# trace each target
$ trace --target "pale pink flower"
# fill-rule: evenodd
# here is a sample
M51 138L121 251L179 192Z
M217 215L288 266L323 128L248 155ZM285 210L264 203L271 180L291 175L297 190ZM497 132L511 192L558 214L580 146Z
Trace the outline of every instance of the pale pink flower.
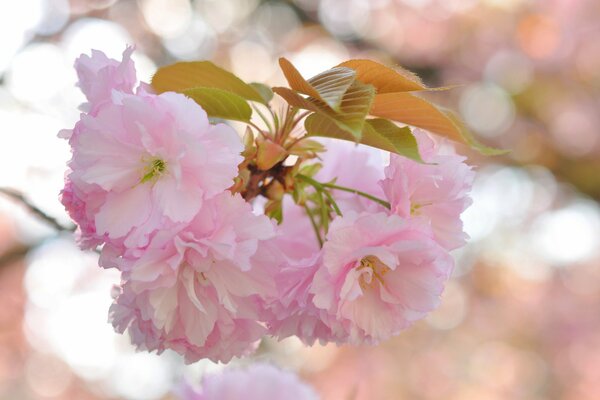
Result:
M128 327L134 344L143 349L160 351L170 348L184 355L188 363L203 358L226 362L233 357L247 354L254 350L256 343L267 331L258 321L265 319L265 299L275 296L272 254L262 245L275 234L273 224L267 217L254 215L249 204L239 196L225 192L205 202L195 218L181 230L172 232L162 230L156 234L139 258L130 260L123 257L120 267L124 272L125 283L111 310L113 324L120 333Z
M380 150L363 145L358 145L345 141L324 139L323 142L328 150L320 155L320 161L323 167L315 176L316 180L323 183L334 181L335 184L364 192L379 198L384 198L384 193L378 181L384 178L382 154ZM349 192L333 189L332 194L342 213L349 211L361 212L366 211L376 212L383 211L382 206L373 201Z
M457 155L450 151L444 152L444 148L434 142L424 131L415 129L413 133L417 139L422 157L427 164L421 164L407 158L392 154L389 165L385 170L385 179L381 180L381 185L392 208L391 212L406 218L417 217L426 221L432 228L436 238L442 246L450 250L463 246L468 236L464 233L460 214L472 203L468 194L471 188L475 174L470 167L464 163L465 157Z
M235 368L229 368L221 372L210 373L204 376L200 390L195 390L189 385L179 392L180 400L315 400L319 398L313 389L291 372L285 371L266 363L256 363L243 369Z
M316 271L321 267L322 259L320 252L311 258L295 260L288 258L276 275L276 285L278 289L278 296L271 301L269 306L272 313L267 324L270 334L280 340L294 335L307 345L311 346L318 340L322 345L330 342L343 343L347 337L347 333L343 330L336 330L337 325L332 325L333 320L327 311L317 308L313 303L314 294L310 290Z
M91 225L92 215L94 228L85 229L100 237L105 237L112 241L120 239L129 247L144 246L152 232L173 224L189 222L199 211L204 201L222 192L232 184L242 158L240 154L243 148L240 138L232 128L224 124L210 125L205 111L192 100L180 94L170 92L159 95L127 95L114 92L114 102L104 105L95 116L83 114L70 139L73 153L67 183L77 191L78 199L84 203L85 212L77 212L87 217L86 224Z
M123 54L121 62L107 57L103 52L93 49L90 56L83 54L75 61L75 67L78 77L78 86L86 97L89 102L81 106L82 110L91 114L96 114L100 107L104 104L111 102L111 96L113 90L131 94L136 83L136 71L131 56L135 47L127 47Z
M323 319L328 317L327 313L316 308L312 303L312 295L309 291L314 275L322 261L321 250L310 222L303 208L293 203L290 197L285 197L283 203L283 210L284 218L281 224L277 226L277 236L270 240L270 244L279 254L279 265L275 274L277 292L277 296L270 301L269 307L272 313L268 321L269 333L281 340L287 337L296 336L307 345L312 345L317 340L323 343L342 340L335 335Z
M446 250L436 243L429 228L415 220L403 220L400 216L377 213L349 213L333 221L323 248L323 264L316 273L310 292L314 294L313 302L319 308L325 310L333 316L337 324L331 327L347 329L350 344L375 343L390 338L437 307L444 285L453 267L453 261Z
M90 211L98 208L104 202L105 194L102 190L95 190L95 193L91 196L82 191L75 186L72 181L67 180L64 187L60 193L60 201L64 206L72 220L76 222L77 226L75 233L76 240L80 247L84 249L92 249L103 243L103 238L96 234L94 219L94 214ZM97 203L95 205L82 199L88 198ZM87 190L94 191L93 186Z

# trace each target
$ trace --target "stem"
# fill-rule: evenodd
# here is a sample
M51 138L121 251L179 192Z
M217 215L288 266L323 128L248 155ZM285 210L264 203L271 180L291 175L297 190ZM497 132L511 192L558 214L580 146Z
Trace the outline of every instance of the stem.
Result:
M305 111L301 113L300 113L296 118L293 123L293 126L296 126L304 117L308 116L311 112L312 111Z
M256 112L267 127L267 129L271 132L273 131L273 127L272 126L266 117L260 110L258 107L253 104L252 107Z
M388 209L392 209L390 203L384 200L378 198L367 193L354 189L333 184L329 183L323 183L322 185L329 188L348 192L353 193L358 195L369 199L376 202L381 205Z
M304 206L305 211L309 217L312 226L315 232L320 247L323 247L323 240L321 237L318 226L317 225L313 215L306 204Z
M342 213L334 199L332 195L326 189L323 184L305 175L301 174L297 174L296 176L308 183L315 188L319 194L325 195L330 204L338 216L342 216ZM322 195L321 198L322 200Z
M28 209L34 214L50 225L58 231L64 231L73 232L75 229L75 227L66 227L59 223L55 218L50 216L33 204L20 193L11 189L4 188L0 188L0 193L1 193L15 200L23 205Z
M329 201L334 210L338 216L342 216L342 214L337 204L333 198L333 196L327 191L323 191L323 192Z
M278 143L285 143L287 137L294 127L295 126L294 119L295 116L299 110L298 107L288 106L285 115L282 127L281 126L280 134L278 138Z
M315 180L307 176L300 174L295 175L303 180L312 185L316 188L316 185L326 188L329 188L349 192L369 199L376 202L381 205L388 209L392 209L390 203L369 194L358 190L342 186L337 185L330 183L322 183Z
M248 121L247 124L251 126L259 132L264 139L268 139L268 137L263 130L254 123L252 121Z

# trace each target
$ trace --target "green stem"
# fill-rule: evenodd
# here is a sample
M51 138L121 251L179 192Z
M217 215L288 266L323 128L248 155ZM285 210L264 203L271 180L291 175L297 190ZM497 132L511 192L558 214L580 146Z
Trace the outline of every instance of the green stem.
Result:
M263 138L268 139L268 137L266 133L259 127L254 123L252 121L248 121L247 124L254 128L254 129L258 131Z
M259 116L260 118L265 124L267 128L270 132L273 132L273 127L269 121L266 117L260 110L257 106L253 104L252 107L256 112Z
M369 194L358 190L342 186L337 185L330 183L322 183L315 180L307 176L300 174L295 175L301 179L305 181L313 186L317 189L319 187L323 188L327 188L349 192L369 199L376 202L381 205L387 208L387 209L391 209L390 203Z
M301 179L308 183L315 188L319 194L325 195L330 204L338 216L342 216L341 210L339 208L333 197L325 187L319 182L305 175L301 174L297 174L296 176ZM322 200L322 195L321 198Z
M322 193L326 196L334 210L338 216L342 216L341 210L339 208L333 197L329 191L323 191Z
M304 208L310 220L312 226L315 232L320 247L323 247L323 240L321 237L318 226L317 225L313 215L306 204L305 203Z

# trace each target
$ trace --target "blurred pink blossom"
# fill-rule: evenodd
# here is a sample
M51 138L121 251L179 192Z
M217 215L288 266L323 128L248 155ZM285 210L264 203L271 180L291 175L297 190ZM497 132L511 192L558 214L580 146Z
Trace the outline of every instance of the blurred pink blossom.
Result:
M200 390L196 391L189 386L180 391L180 400L315 400L319 398L311 387L298 379L296 375L290 372L281 370L269 364L253 364L244 369L237 369L231 368L219 373L212 373L204 377Z

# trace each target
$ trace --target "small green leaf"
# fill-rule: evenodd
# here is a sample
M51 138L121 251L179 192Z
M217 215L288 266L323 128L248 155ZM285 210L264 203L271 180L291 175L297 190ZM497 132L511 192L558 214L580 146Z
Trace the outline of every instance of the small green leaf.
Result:
M303 165L305 166L301 167L298 173L305 176L312 177L318 173L322 168L322 164L320 163L312 163L314 164Z
M335 112L319 100L311 97L306 98L290 89L283 87L273 87L274 92L284 98L290 105L325 115L332 119L339 128L348 132L358 141L360 138L365 119L369 112L375 95L375 88L371 85L365 85L355 80L344 95L340 105L340 112Z
M389 120L379 119L370 119L366 121L363 129L362 136L359 142L366 145L395 153L412 159L419 162L423 162L419 154L417 143L409 128L405 127L398 127ZM355 142L355 138L345 130L339 128L335 122L330 118L326 116L317 114L311 114L305 121L305 128L310 136L319 136L333 138Z
M423 161L420 155L417 142L409 127L399 127L391 121L384 119L367 119L361 143L374 147L390 151L422 163Z
M249 100L264 103L264 98L255 88L244 82L232 73L225 70L208 61L197 61L195 62L180 62L159 68L153 77L151 83L152 87L159 93L169 91L173 91L181 93L188 89L199 87L215 88L234 93L243 98Z
M289 105L299 108L304 109L311 111L318 112L327 112L326 108L324 104L319 102L312 98L306 98L292 90L288 88L284 87L273 87L273 91L283 98Z
M316 90L319 95L317 99L322 101L328 105L334 111L339 112L344 96L355 80L355 71L349 68L341 67L335 67L317 75L308 80L308 83Z
M265 213L268 217L276 220L278 224L281 224L283 220L283 209L281 200L269 200L265 205Z
M253 87L261 96L264 104L268 104L272 99L274 95L274 94L270 87L264 84L255 82L252 82L248 84Z
M365 123L365 119L369 112L375 95L375 88L371 85L365 84L355 81L344 95L341 105L341 112L333 114L333 119L339 127L349 132L355 137L356 141L359 141L362 133L362 129Z
M290 154L300 156L322 152L326 150L324 146L320 143L314 140L312 140L305 138L303 138L293 144L288 150Z
M335 67L325 71L307 80L305 80L293 65L286 58L280 58L279 62L282 70L289 84L291 89L315 99L323 103L336 112L339 112L343 97L349 88L355 80L356 73L353 69L344 67Z
M198 87L185 90L182 93L191 98L203 108L207 113L209 117L240 121L245 122L249 122L252 115L252 110L245 99L238 95L221 89L202 87Z

